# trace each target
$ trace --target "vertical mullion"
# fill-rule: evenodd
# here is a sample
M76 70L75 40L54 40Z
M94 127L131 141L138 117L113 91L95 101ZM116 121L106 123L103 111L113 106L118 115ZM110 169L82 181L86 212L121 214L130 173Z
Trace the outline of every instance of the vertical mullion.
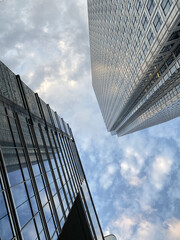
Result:
M71 147L74 160L75 158L74 163L78 177L79 181L79 185L81 186L82 180L80 174L78 170L77 161L80 161L78 160L76 155L78 155L74 152L75 150L74 141L71 141Z
M60 203L63 213L63 215L65 218L66 220L66 216L63 204L62 205L62 200L59 192L58 185L56 179L55 174L53 170L53 167L51 161L49 162L50 166L51 170L52 169L51 173L52 171L52 174L55 185L57 193ZM50 145L52 152L56 167L57 171L59 170L58 168L56 156L55 157L54 151L51 140L48 130L46 130L46 134L47 134ZM61 180L61 185L63 185L62 181ZM47 157L50 159L50 156ZM51 130L50 131L51 133Z
M45 167L44 166L42 158L41 159L41 164L45 180L49 195L53 211L57 225L59 232L61 232L61 228L59 219L57 213L53 197L51 190L51 189L48 179ZM39 127L41 136L44 146L47 158L48 158L49 166L50 164L51 173L53 172L52 169L52 165L49 155L47 147L44 136L40 123L39 125L38 123Z
M71 196L70 194L69 185L67 184L68 182L65 172L63 164L61 158L59 154L59 149L57 152L59 157L59 161L61 166L62 172L64 176L65 182L66 183L69 195ZM66 202L69 210L70 212L70 208L66 193L64 186L63 180L62 182L63 191L65 196ZM56 137L59 147L62 157L63 159L62 151L60 147L59 139L58 137L58 133L54 134L56 135ZM58 170L59 176L61 176L59 169Z
M68 201L64 187L64 186L61 174L59 168L58 163L57 165L57 160L56 163L55 161L58 173L61 183L65 198L67 205L70 211L70 209ZM61 158L59 154L59 152L56 141L52 130L51 132L55 146L58 156L61 167L61 168L63 172L64 177L65 177L64 170L62 165ZM56 131L55 135L58 134Z
M67 161L67 157L66 152L64 146L62 142L62 139L61 138L63 137L59 136L60 141L61 143L63 155L62 154L63 158L63 159L66 170L69 180L69 181L71 188L74 198L75 198L75 194L73 188L71 180L70 175L69 176L70 168L68 172ZM74 202L72 200L72 196L69 197L71 197L71 201Z
M21 232L17 215L15 208L15 207L11 191L9 183L8 176L6 169L4 160L2 151L0 146L0 168L2 169L1 174L2 174L2 178L3 182L2 183L4 186L4 190L5 196L7 199L8 205L10 212L10 221L12 220L13 225L13 229L15 232L17 239L21 240L23 239L21 233Z
M72 203L72 198L71 193L69 188L68 179L66 178L69 177L68 175L67 168L65 164L65 162L62 148L60 142L60 138L59 134L61 133L57 133L57 139L60 151L61 151L62 158L64 165L64 167L62 163L62 169L64 174L64 175L66 183L68 190L68 192ZM67 177L66 176L65 172L66 170L67 175ZM60 159L61 163L63 162L61 161ZM64 169L65 167L65 170Z
M31 162L29 156L28 151L23 134L22 129L20 123L19 117L18 117L17 113L14 113L17 124L17 127L19 134L21 142L22 145L24 149L24 153L27 164L29 171L30 176L32 181L33 187L35 194L38 206L40 210L40 214L42 221L43 226L45 233L47 239L50 239L49 231L48 230L47 225L43 211L43 209L40 198L38 190L36 183L35 177L33 171L31 164Z
M82 187L80 188L81 192L81 194L86 210L86 212L88 216L91 226L95 239L96 240L98 240L96 234L93 223L91 217L88 206L86 201Z
M72 175L74 179L74 185L76 190L76 194L78 192L78 188L77 179L76 173L73 165L73 160L71 152L69 147L69 143L67 137L64 137L65 144L68 152L69 158L68 157L69 161L69 166L70 164L69 168L70 166L72 173L73 171L73 175Z
M69 153L64 140L64 138L66 137L62 136L62 140L66 154L66 160L70 174L71 175L72 183L73 183L72 186L74 198L75 198L75 192L76 188L74 187L76 187L74 179L74 175L73 175L71 167L69 162L70 160L70 158Z

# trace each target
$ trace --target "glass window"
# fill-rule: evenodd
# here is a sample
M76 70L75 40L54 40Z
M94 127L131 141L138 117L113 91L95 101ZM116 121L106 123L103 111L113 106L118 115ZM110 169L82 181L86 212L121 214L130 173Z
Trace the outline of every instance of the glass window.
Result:
M13 198L14 196L15 205L18 206L27 200L27 195L26 190L24 184L25 183L20 183L22 184L17 185L12 188Z
M7 213L6 207L3 194L4 193L0 192L0 219L6 215Z
M148 19L145 13L144 14L141 21L144 31L146 28L148 23Z
M34 193L31 181L30 180L26 182L27 190L28 188L29 197L35 196L34 195Z
M158 12L157 12L156 16L153 22L154 26L156 30L156 32L158 32L162 24L162 21L160 16Z
M40 233L42 230L43 229L41 221L40 216L38 213L35 218L36 224L37 224L38 232Z
M5 217L1 219L0 220L0 239L3 240L12 239L12 232L10 223L9 218L7 215L6 217Z
M144 55L146 55L148 51L148 48L145 42L142 47L142 48Z
M127 6L128 9L128 12L132 11L131 10L131 2L129 0L128 4L128 8Z
M147 36L148 41L150 45L151 45L154 39L154 35L151 29L150 29Z
M34 216L38 211L38 209L35 197L34 195L30 200L31 201L31 205L33 210Z
M43 205L47 202L47 198L46 194L45 189L44 189L39 192L39 193L42 205Z
M137 16L134 16L132 22L134 27L135 27L137 22L136 17Z
M23 227L32 217L32 215L29 203L27 200L26 202L18 207L17 210L18 215L21 227Z
M161 7L165 15L167 15L168 12L172 4L172 0L163 0L161 4Z
M24 239L27 240L32 240L37 238L36 230L34 224L34 222L32 221L29 223L28 224L23 230L22 233Z
M138 13L140 13L141 9L142 9L142 5L140 0L138 0L137 3L136 8Z
M154 9L155 5L154 0L148 0L147 7L149 14L151 15Z
M142 38L142 31L139 29L137 33L137 38L138 36L139 42Z
M9 168L8 166L7 168L8 174L11 186L15 185L23 181L23 180L21 172L19 165L20 164L16 164L15 166Z
M39 176L37 176L36 179L37 186L39 191L43 189L44 187L44 186L41 175Z
M37 163L33 162L32 165L34 176L36 176L40 174L40 170L37 162L35 162Z
M22 165L23 172L25 179L30 179L29 172L27 166L27 164L25 163L23 164Z

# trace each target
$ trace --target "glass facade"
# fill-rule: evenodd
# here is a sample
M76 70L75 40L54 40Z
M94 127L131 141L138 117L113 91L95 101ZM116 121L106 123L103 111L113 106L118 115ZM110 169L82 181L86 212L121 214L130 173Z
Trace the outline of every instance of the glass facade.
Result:
M78 194L81 194L85 215L87 219L91 235L91 239L99 240L103 239L102 231L96 213L85 177L71 130L68 124L61 118L36 94L21 81L19 75L15 75L0 61L0 239L5 240L12 239L37 240L61 239L60 235L67 220Z
M88 0L89 31L92 73L92 84L108 131L121 136L172 119L180 115L180 107L179 102L180 97L179 90L180 80L179 76L180 68L180 8L178 0L140 0L130 1L122 0L102 1Z

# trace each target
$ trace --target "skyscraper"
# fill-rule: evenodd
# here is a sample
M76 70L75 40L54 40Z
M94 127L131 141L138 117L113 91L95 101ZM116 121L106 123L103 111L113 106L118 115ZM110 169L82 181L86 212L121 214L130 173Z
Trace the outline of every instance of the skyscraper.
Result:
M92 73L92 83L107 129L112 133L120 136L158 124L180 116L180 18L180 2L177 0L137 0L133 1L129 0L103 0L98 1L92 0L88 0L89 29Z
M104 239L102 232L89 189L80 160L73 135L71 129L67 123L55 112L35 93L21 81L20 76L16 75L0 62L0 240L14 239L23 240L47 239L74 240L100 240Z

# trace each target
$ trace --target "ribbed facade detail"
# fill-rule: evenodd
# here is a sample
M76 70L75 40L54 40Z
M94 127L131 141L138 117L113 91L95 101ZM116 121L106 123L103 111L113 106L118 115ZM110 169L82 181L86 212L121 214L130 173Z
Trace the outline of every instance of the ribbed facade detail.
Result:
M167 121L180 115L179 101L180 95L180 80L179 76L180 68L180 5L178 0L142 0L130 1L120 0L102 1L88 0L89 29L92 73L92 84L107 128L112 134L123 135L151 126Z

